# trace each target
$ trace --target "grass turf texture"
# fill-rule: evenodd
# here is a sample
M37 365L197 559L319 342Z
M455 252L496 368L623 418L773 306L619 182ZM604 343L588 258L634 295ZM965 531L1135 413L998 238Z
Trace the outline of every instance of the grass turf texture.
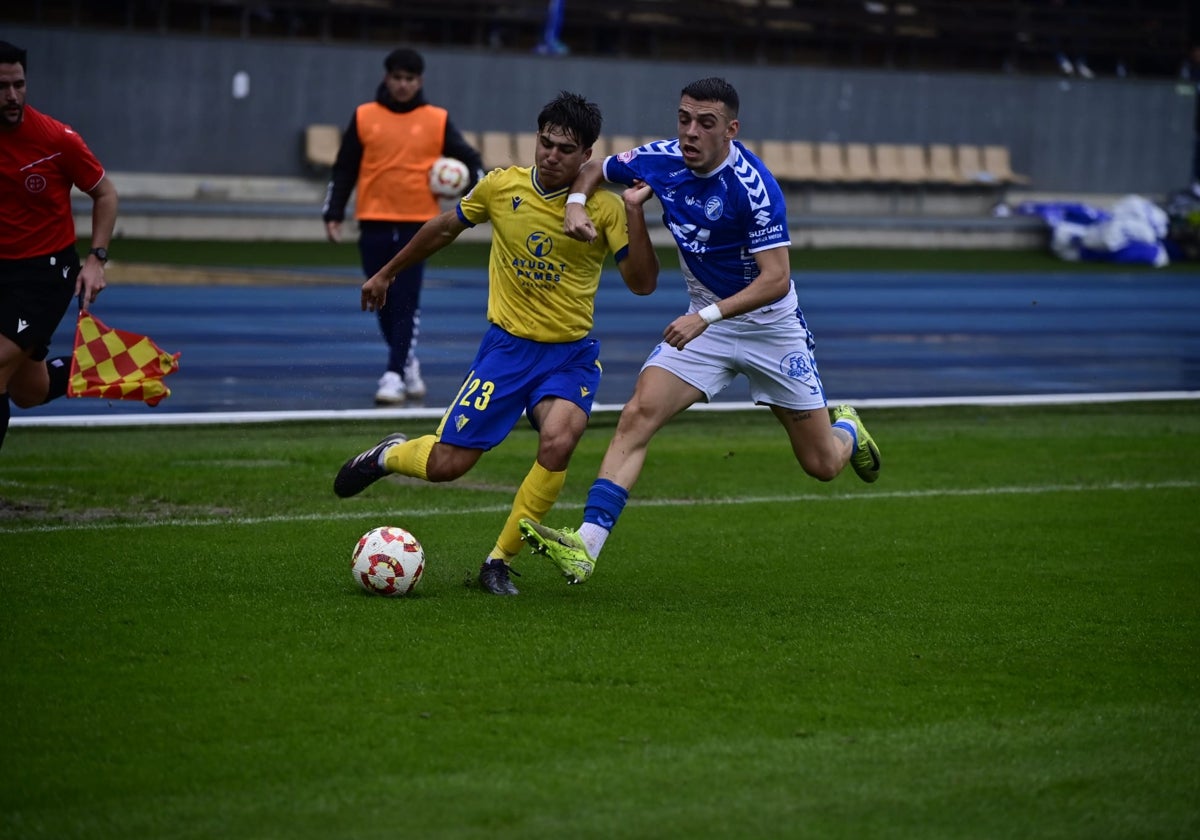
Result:
M630 506L588 585L568 588L544 559L522 555L519 598L494 598L469 585L535 452L533 433L522 428L459 483L437 486L390 478L350 501L335 500L329 482L343 460L393 428L378 422L144 429L11 429L0 464L0 624L4 641L0 685L0 836L71 838L711 837L994 838L1193 837L1200 833L1199 582L1200 403L1178 403L870 411L864 417L883 448L886 469L878 485L864 486L849 472L826 486L804 478L768 412L685 414L659 436ZM348 572L356 537L380 523L409 527L427 547L427 573L414 597L393 601L360 593ZM594 417L551 523L574 524L615 418ZM416 421L398 426L412 435L430 428Z

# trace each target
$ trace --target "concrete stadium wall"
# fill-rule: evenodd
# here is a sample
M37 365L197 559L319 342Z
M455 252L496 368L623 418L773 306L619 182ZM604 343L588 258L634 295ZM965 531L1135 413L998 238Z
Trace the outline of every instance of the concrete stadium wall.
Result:
M1099 79L1085 82L1033 76L912 73L540 56L426 48L426 92L462 129L532 130L538 108L561 89L581 91L605 108L605 133L674 135L674 109L681 86L698 77L722 74L737 86L742 97L742 133L744 137L873 142L1005 144L1012 150L1014 169L1030 176L1038 192L1162 195L1189 183L1196 101L1193 88L1162 81ZM3 37L30 50L29 103L77 128L111 171L292 177L307 175L302 156L302 131L310 122L345 124L355 105L371 97L382 73L382 47L85 31L9 26ZM250 82L245 98L233 96L235 74L243 73Z

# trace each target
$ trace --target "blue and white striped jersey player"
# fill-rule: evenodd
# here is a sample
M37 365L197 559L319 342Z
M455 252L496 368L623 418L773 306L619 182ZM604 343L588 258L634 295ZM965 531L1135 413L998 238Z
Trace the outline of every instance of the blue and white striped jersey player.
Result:
M646 229L642 206L652 193L644 186L626 189L622 198L610 192L599 193L587 202L599 235L589 242L560 233L569 187L590 156L601 127L600 108L578 95L564 91L539 112L535 164L491 171L452 209L425 223L408 244L362 286L362 309L376 310L385 303L388 288L398 272L447 245L468 228L488 221L492 225L486 331L471 367L435 433L411 439L396 433L344 463L334 480L334 492L341 497L353 496L390 472L433 482L455 481L473 467L484 453L503 441L524 413L538 433L537 459L518 488L506 523L478 574L481 588L495 595L517 595L508 564L523 549L518 524L521 519L538 521L548 512L563 488L569 460L584 432L601 375L598 340L591 338L594 302L606 258L613 253L624 283L637 295L649 294L656 288L659 263Z
M644 364L587 498L582 527L553 529L529 519L521 522L522 537L536 553L546 554L572 583L587 581L643 467L651 438L674 416L700 400L711 400L739 374L747 376L752 400L769 408L787 432L794 455L806 474L823 481L833 480L849 463L863 481L875 482L881 467L880 452L852 406L828 409L813 353L814 342L803 317L790 275L788 227L782 191L764 164L737 141L739 100L736 90L722 78L706 78L683 88L678 110L678 139L654 142L607 158L602 164L586 166L574 183L563 225L567 233L587 240L597 233L582 201L605 179L619 184L647 183L662 204L665 224L675 238L690 299L688 312L672 321Z

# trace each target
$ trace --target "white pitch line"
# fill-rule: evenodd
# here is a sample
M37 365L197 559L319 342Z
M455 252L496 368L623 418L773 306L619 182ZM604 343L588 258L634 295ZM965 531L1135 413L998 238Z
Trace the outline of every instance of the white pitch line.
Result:
M1165 481L1148 483L1118 482L1094 485L1073 484L1065 485L1015 486L872 492L833 495L813 494L707 499L668 499L630 500L629 507L669 507L728 506L754 504L788 504L802 502L860 502L885 500L1007 495L1035 495L1052 493L1105 492L1127 492L1199 488L1200 481ZM245 526L264 524L320 521L385 520L397 514L389 509L251 517L217 518L157 519L149 522L50 524L27 527L0 527L0 534L75 532L128 529L132 530L171 527ZM508 503L467 508L456 507L409 511L405 516L412 518L489 513L506 513L512 508ZM555 510L579 510L583 504L563 502L555 505Z

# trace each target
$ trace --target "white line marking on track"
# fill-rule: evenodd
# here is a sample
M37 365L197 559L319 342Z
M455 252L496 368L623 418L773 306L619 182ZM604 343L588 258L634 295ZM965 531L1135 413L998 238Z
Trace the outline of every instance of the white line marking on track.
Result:
M397 419L437 419L444 415L446 407L414 407L335 410L202 412L169 414L144 414L34 415L14 417L10 420L10 427L65 427L69 428L185 425L221 425L290 422ZM1161 401L1188 401L1200 399L1200 391L1136 392L1020 395L990 395L967 397L864 398L844 397L830 400L828 404L850 403L859 408L914 408L948 406L1032 406ZM699 403L689 408L688 412L731 412L763 409L752 402L725 402ZM595 404L592 415L617 413L623 408L623 404Z

